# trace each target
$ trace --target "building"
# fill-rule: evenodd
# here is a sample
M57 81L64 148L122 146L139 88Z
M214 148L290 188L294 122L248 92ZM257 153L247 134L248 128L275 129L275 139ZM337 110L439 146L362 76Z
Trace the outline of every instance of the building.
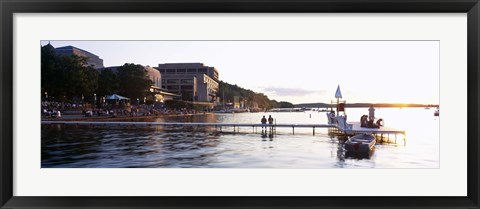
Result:
M144 68L147 73L147 77L153 82L152 85L152 86L161 88L162 84L161 83L161 75L159 71L147 65L148 66L144 66ZM112 66L108 67L105 67L98 70L108 69L111 70L115 73L117 73L118 69L123 66Z
M55 48L56 53L60 55L63 55L70 56L74 55L87 58L87 66L92 66L96 69L100 69L104 67L103 64L103 59L100 59L99 56L79 48L72 46L63 46L65 47L61 47Z
M145 70L147 71L147 75L153 83L150 89L151 94L149 95L151 96L150 100L154 100L156 102L162 102L176 98L180 98L180 95L170 92L165 89L162 88L162 80L160 72L156 69L153 68L149 66L145 66Z
M162 87L161 80L161 75L159 71L147 65L146 67L145 65L145 70L147 71L147 75L153 83L152 87L153 86L160 88Z
M219 86L219 75L217 70L213 67L206 66L202 63L167 63L165 64L159 64L157 68L161 75L162 79L161 83L163 88L181 95L183 101L206 102L213 103L216 99Z
M144 98L144 100L146 100L158 102L162 102L176 98L180 98L180 95L170 92L165 89L162 88L162 79L161 75L159 71L149 66L144 66L145 71L147 72L147 76L152 82L152 84L149 91L150 91L149 98ZM112 66L110 67L106 67L99 70L105 69L109 69L116 73L121 66Z
M211 78L217 81L219 80L219 75L217 70L213 67L206 66L202 63L166 63L164 64L159 64L157 68L160 72L160 73L173 74L206 74Z

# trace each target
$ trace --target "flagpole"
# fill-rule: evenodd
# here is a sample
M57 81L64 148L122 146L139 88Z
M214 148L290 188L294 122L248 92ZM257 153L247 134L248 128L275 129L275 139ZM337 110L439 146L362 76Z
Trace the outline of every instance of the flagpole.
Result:
M337 98L336 112L337 117L339 114L339 110L338 112L339 106L339 98Z
M336 113L337 117L339 114L339 99L342 98L341 91L340 92L340 87L338 84L337 89L335 95L335 96L337 100Z

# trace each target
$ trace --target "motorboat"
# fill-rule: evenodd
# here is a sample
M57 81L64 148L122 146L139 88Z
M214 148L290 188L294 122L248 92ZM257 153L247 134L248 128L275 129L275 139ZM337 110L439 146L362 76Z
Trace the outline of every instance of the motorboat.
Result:
M354 136L350 138L345 142L344 147L347 151L352 152L369 152L373 149L376 142L376 137L370 134L360 134Z
M374 148L375 149L374 147L370 152L349 152L347 151L344 156L345 158L360 159L370 159L374 152Z

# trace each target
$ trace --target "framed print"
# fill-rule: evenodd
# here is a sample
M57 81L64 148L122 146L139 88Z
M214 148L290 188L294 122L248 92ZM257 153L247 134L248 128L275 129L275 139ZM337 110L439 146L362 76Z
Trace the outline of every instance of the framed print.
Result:
M479 0L455 1L303 1L178 1L143 1L116 1L65 2L61 1L1 1L2 18L1 131L0 202L2 208L204 208L208 207L235 208L333 208L445 208L478 208L478 114Z

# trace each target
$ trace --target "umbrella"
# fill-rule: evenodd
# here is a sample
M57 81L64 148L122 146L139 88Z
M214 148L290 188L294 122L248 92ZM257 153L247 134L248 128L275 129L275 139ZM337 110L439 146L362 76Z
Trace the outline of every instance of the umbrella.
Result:
M116 94L112 94L112 95L106 97L105 99L108 100L130 100L130 99Z

